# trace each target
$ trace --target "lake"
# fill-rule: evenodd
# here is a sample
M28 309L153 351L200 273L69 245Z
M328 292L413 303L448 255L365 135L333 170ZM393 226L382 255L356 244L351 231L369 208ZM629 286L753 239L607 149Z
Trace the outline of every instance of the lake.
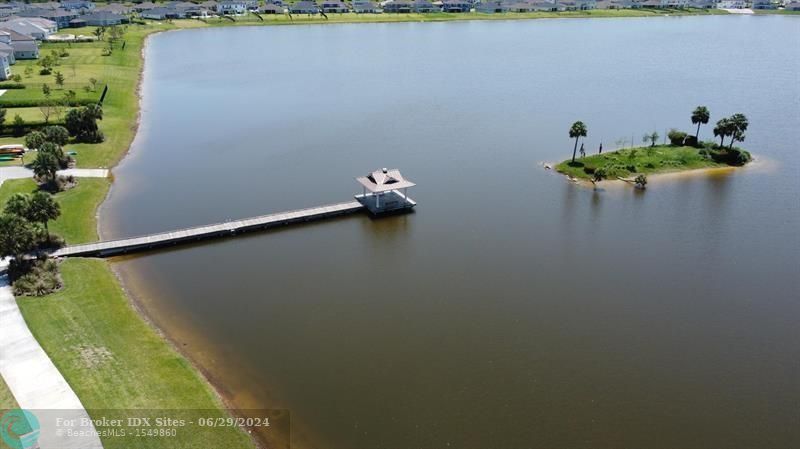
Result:
M104 238L129 236L347 200L362 190L352 178L381 167L397 168L419 185L408 192L419 203L415 213L379 219L358 215L142 255L114 263L148 315L207 373L231 402L241 408L282 408L291 411L293 446L338 448L709 447L800 447L800 152L800 17L738 16L378 24L209 29L165 33L151 38L146 51L141 127L128 157L114 171L116 182L100 213ZM645 193L606 181L598 191L571 184L541 165L571 157L570 125L577 119L588 124L587 152L641 143L643 133L676 128L694 132L690 112L701 103L710 109L713 121L700 131L709 140L715 120L740 111L751 120L744 146L758 158L752 166L705 175L652 179Z

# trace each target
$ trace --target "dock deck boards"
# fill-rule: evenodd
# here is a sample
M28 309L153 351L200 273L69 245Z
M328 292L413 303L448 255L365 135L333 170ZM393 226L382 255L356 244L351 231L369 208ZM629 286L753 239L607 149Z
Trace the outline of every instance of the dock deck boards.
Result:
M239 233L325 218L352 213L366 209L359 201L353 200L346 202L338 203L309 208L271 214L227 222L187 228L137 237L64 247L51 253L51 257L67 257L86 256L105 257L145 250L179 243L229 235Z

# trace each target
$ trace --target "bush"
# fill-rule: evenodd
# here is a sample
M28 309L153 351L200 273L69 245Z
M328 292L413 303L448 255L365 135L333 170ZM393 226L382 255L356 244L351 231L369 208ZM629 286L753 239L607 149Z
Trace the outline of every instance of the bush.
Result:
M637 172L637 168L635 165L629 164L630 165L626 165L626 167L625 167L628 171L632 173Z
M675 129L671 129L668 134L669 139L671 144L676 146L680 146L684 145L684 140L686 139L687 135L685 132L679 131Z
M47 259L48 260L37 260L25 267L21 267L17 265L13 283L13 293L17 296L43 296L56 291L62 287L63 283L60 276L58 265L55 261Z
M43 133L38 131L32 131L25 136L25 147L29 149L39 149L45 141L45 137Z
M595 167L588 166L584 166L583 170L585 174L590 174L590 175L595 173L596 169Z
M740 166L752 161L752 157L748 151L737 148L732 149L726 149L711 153L711 157L717 162L721 163L725 163L729 165Z
M17 114L14 118L12 125L13 134L18 137L23 135L24 133L24 129L25 123L23 119Z
M64 145L68 142L69 136L69 132L65 127L61 126L47 126L42 129L42 134L46 141L54 143L60 146Z
M698 147L698 141L696 137L692 135L687 135L683 141L683 145L687 146Z
M12 82L10 83L0 83L0 89L8 90L11 89L24 89L27 87L23 84L18 82Z
M646 175L642 174L638 176L637 176L634 181L637 187L643 189L646 187L647 183L647 179Z

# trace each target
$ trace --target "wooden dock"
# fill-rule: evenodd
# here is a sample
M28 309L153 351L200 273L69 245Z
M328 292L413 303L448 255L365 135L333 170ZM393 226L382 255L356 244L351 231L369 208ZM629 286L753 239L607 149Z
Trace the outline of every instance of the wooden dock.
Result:
M64 247L51 253L51 257L75 257L79 256L100 257L107 257L212 238L228 236L251 231L265 229L353 213L366 209L358 200L260 216L251 218L160 233L144 236L87 244Z

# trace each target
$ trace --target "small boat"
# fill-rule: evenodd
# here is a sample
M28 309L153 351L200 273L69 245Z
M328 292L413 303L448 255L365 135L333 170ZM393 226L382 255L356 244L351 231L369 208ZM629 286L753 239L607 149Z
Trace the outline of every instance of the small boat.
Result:
M21 154L25 152L25 146L18 144L9 144L5 145L0 145L0 155L5 154Z

